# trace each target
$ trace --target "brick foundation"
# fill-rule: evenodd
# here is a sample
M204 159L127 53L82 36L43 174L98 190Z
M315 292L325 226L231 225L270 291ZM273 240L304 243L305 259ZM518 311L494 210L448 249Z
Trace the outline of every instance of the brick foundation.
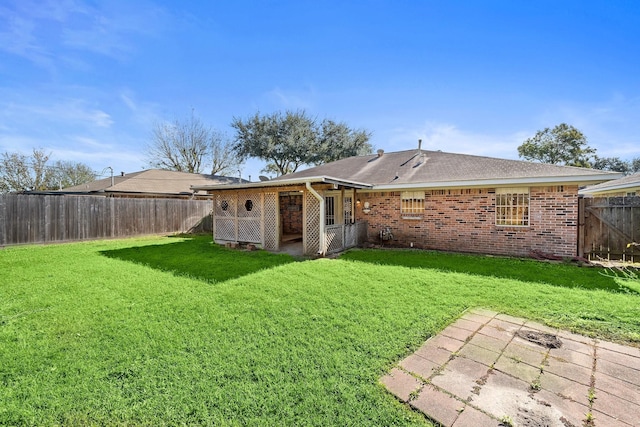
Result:
M363 202L369 202L371 210L368 214L363 213L361 206L356 210L357 219L367 221L369 225L368 235L370 243L402 247L413 247L438 250L520 256L528 256L532 250L563 256L575 256L577 249L578 186L552 186L548 187L530 187L529 209L530 225L525 227L499 226L495 225L495 189L488 188L482 189L444 190L442 194L432 195L427 190L424 214L402 215L400 211L400 192L372 193L360 193L357 197ZM380 230L388 226L393 234L393 241L382 242L379 237Z

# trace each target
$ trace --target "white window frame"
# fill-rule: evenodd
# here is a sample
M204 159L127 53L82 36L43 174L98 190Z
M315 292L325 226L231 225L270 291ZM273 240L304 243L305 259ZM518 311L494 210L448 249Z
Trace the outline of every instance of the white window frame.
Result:
M423 214L425 209L425 191L401 191L401 203L400 208L401 214Z
M530 227L530 191L528 187L506 187L504 188L497 188L495 194L495 222L496 226L513 227Z

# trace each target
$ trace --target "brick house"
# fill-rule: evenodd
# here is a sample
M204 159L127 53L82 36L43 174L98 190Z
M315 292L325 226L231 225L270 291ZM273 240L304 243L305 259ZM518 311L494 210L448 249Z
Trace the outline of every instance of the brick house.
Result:
M565 256L577 255L578 191L580 187L619 178L621 174L589 169L423 150L411 150L351 157L266 181L242 184L193 186L194 190L207 191L213 195L214 237L215 242L251 242L270 250L276 250L289 241L299 241L305 255L326 254L366 242L391 246L506 255L526 256L533 250Z

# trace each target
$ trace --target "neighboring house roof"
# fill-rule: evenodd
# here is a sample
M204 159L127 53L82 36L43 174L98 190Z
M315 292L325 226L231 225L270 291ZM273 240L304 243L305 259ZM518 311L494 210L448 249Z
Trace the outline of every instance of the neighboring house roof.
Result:
M150 194L159 195L190 195L194 193L190 186L199 185L204 185L249 182L235 178L214 175L198 174L155 169L151 169L132 173L114 176L112 186L112 178L110 177L75 186L62 189L60 192L67 194L106 193Z
M587 188L580 190L580 194L594 195L601 194L616 193L640 191L640 173L635 173L635 174L626 176L618 179L587 187Z
M619 178L622 174L591 169L469 155L423 150L407 150L403 151L359 156L347 158L279 177L269 181L232 187L284 185L309 180L316 182L321 179L352 182L371 187L372 191L427 187L434 188L477 186L500 186L531 184L572 184L585 185ZM229 186L209 186L200 189L215 189L230 188Z

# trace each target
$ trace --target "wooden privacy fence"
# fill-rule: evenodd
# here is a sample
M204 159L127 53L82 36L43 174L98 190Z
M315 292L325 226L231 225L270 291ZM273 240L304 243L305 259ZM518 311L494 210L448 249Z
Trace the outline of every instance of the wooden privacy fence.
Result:
M35 195L0 194L0 245L59 242L84 240L194 231L211 231L210 215L212 204L209 200L194 200L151 198L118 198L98 196Z
M633 262L640 262L640 247L632 243L640 244L640 195L631 197L610 197L580 198L579 205L579 245L578 249L579 255L591 259L623 260Z

